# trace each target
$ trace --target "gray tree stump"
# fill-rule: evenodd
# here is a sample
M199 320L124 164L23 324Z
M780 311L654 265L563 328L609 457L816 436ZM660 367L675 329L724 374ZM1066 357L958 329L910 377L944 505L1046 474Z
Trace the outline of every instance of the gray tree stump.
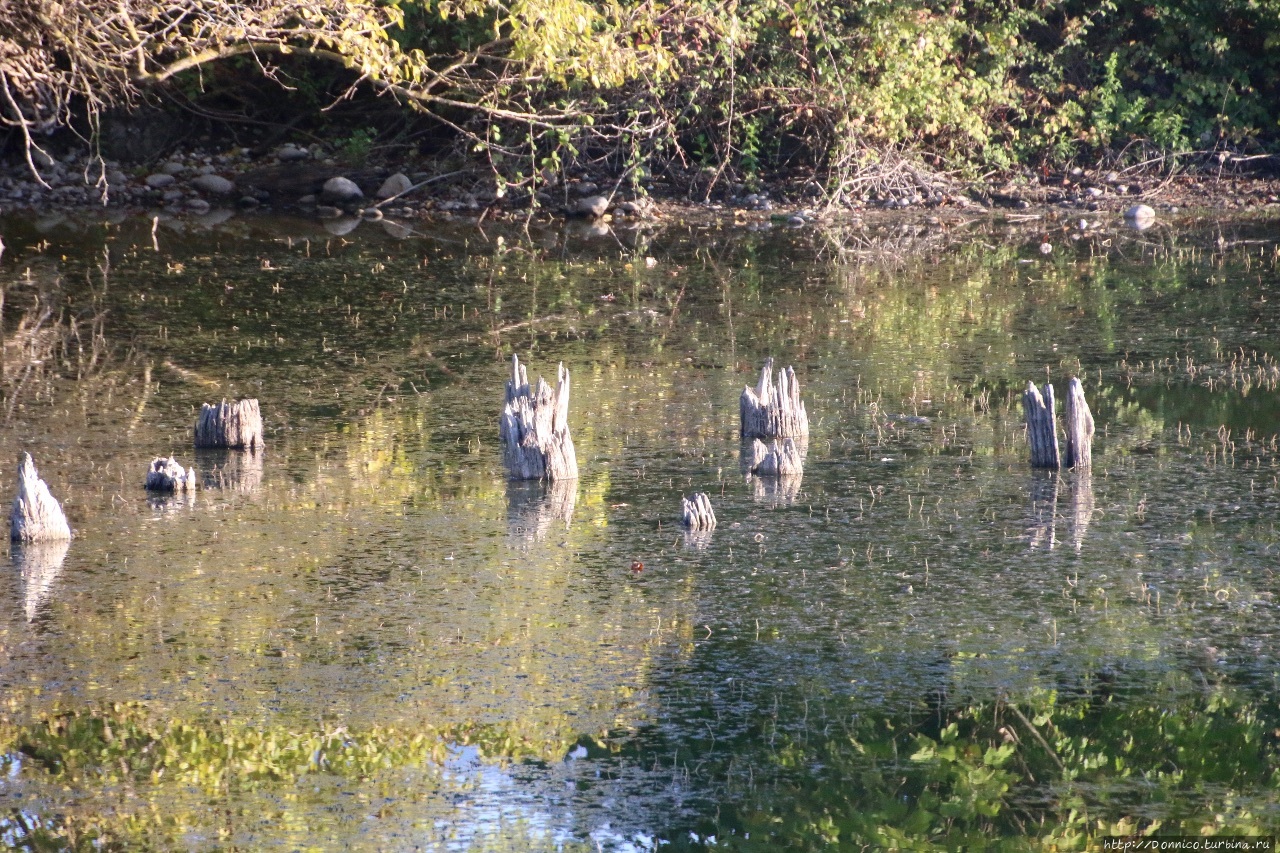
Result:
M1095 423L1084 394L1081 381L1074 377L1069 380L1068 393L1065 401L1066 437L1066 447L1063 461L1064 467L1073 467L1081 470L1091 468L1091 444L1095 431Z
M61 571L70 543L65 539L61 541L13 543L11 554L12 561L22 580L24 611L28 622L34 621L41 605L48 597L54 583Z
M757 389L746 387L740 399L740 437L745 438L789 438L806 439L809 433L807 414L800 398L800 389L792 366L779 372L778 382L775 387L772 377L774 360L770 356L762 369Z
M196 484L196 474L195 469L184 469L173 456L166 458L158 457L153 460L147 474L144 486L149 491L173 493L177 492L194 491Z
M1031 450L1031 466L1056 470L1060 468L1060 459L1058 439L1056 431L1056 408L1053 389L1049 383L1045 382L1043 396L1036 388L1033 382L1029 382L1023 397L1023 405L1029 443Z
M194 432L194 443L196 448L235 448L255 451L263 448L263 427L258 400L246 399L230 403L224 400L218 405L203 404Z
M40 479L30 453L23 452L19 457L18 474L18 491L11 508L11 540L17 542L51 542L69 540L72 534L60 504L52 495L44 481Z
M570 375L562 363L558 368L558 380L554 393L541 377L531 390L525 368L513 353L511 375L506 384L505 404L500 420L500 435L504 445L504 462L509 478L519 480L545 479L551 481L576 479L578 475L576 456L567 420L570 394Z
M749 469L750 473L762 477L778 477L782 478L803 475L803 459L797 446L792 439L786 437L781 444L775 439L770 447L766 447L764 443L757 438L752 445L752 454Z
M692 530L710 530L716 528L716 518L707 493L696 493L692 499L682 497L682 521L684 526Z

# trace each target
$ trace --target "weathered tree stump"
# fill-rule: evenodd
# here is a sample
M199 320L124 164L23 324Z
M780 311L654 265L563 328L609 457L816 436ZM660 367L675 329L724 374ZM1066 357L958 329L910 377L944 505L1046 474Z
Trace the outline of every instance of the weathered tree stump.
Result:
M1031 450L1031 466L1056 470L1060 468L1060 459L1058 439L1056 431L1056 409L1053 388L1047 381L1044 386L1043 397L1032 382L1028 382L1023 398L1023 406L1028 438Z
M40 479L30 453L23 452L19 457L18 474L18 491L11 508L11 540L17 542L52 542L69 540L72 534L60 504L52 495L44 481Z
M195 469L184 469L173 456L166 458L158 457L153 460L148 471L144 485L148 491L171 493L193 491L196 486L196 474Z
M61 570L71 541L64 539L59 541L14 543L11 552L11 559L22 580L24 611L28 622L33 622L41 605L49 596L51 589Z
M1095 423L1085 397L1080 379L1074 377L1069 380L1068 393L1065 401L1066 435L1066 446L1063 462L1064 466L1083 470L1091 467L1091 444L1095 431Z
M218 405L203 404L194 431L194 443L196 448L231 448L255 451L263 448L263 426L258 401L253 398L228 403L225 399Z
M692 499L682 497L682 522L685 527L694 530L710 530L716 528L716 518L707 493L696 493Z
M788 437L781 444L775 439L769 448L758 438L753 442L749 473L762 477L778 477L782 478L803 475L803 458L795 442Z
M500 435L504 445L504 462L509 478L520 480L544 479L551 481L576 479L578 475L576 456L567 420L570 392L570 375L562 363L558 368L558 380L554 393L541 377L534 388L530 389L525 368L513 353L511 375L506 384L505 404L500 421Z
M740 399L740 436L744 438L787 438L806 439L809 433L807 414L800 398L800 389L792 366L780 371L776 388L772 378L774 360L770 356L762 369L757 389L745 387Z

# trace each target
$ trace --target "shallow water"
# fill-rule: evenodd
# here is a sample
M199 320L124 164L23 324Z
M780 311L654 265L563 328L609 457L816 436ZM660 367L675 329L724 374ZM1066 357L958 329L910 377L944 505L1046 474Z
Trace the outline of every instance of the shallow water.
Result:
M1237 773L1198 782L1035 778L993 795L999 814L925 807L950 782L906 783L929 759L898 753L904 737L936 739L962 709L1025 708L1042 730L1069 728L1044 715L1050 701L1208 719L1225 703L1261 733L1279 724L1276 630L1280 304L1274 223L1180 221L1145 232L1046 223L1044 232L988 220L903 226L892 220L844 230L724 230L675 223L602 234L579 228L501 233L460 223L416 233L367 223L339 235L303 220L166 221L130 216L111 223L55 219L1 223L4 345L1 459L29 450L77 532L66 552L14 552L0 582L0 661L7 770L0 787L5 842L194 849L606 849L864 846L870 836L840 809L881 814L879 824L945 850L961 827L1032 847L1083 796L1095 837L1131 821L1275 832L1280 806L1268 775L1275 735L1241 734ZM495 424L511 353L550 378L562 360L574 376L571 423L583 478L567 490L505 481ZM768 355L796 367L813 427L802 481L778 484L742 476L736 399ZM1023 384L1082 377L1099 426L1092 475L1030 471L1019 411ZM264 455L193 453L189 434L201 401L258 397L268 429ZM202 471L206 487L189 498L149 498L140 487L150 459L171 453ZM680 531L679 496L708 491L720 522L710 535ZM50 720L104 720L82 744ZM311 736L330 738L290 766L272 763ZM1134 723L1085 720L1100 740ZM1065 739L1052 747L1059 767L1070 760ZM1029 731L1003 737L1038 750ZM1204 740L1202 764L1224 743Z

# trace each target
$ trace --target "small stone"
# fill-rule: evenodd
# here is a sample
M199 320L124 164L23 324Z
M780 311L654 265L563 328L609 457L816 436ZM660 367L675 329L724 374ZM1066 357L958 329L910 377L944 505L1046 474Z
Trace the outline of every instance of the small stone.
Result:
M321 205L316 207L316 215L323 219L330 219L338 217L342 215L342 211L337 207L329 205Z
M252 196L243 196L237 200L236 205L244 209L252 209L258 207L260 203L256 197Z
M1088 187L1085 191L1086 195L1092 198L1097 198L1102 196L1104 192L1101 188L1095 187Z
M339 176L328 179L324 184L321 195L327 201L339 204L353 201L363 198L363 192L355 182L346 177Z
M1050 255L1053 251L1053 244L1046 242L1039 244L1039 249L1040 253L1044 255Z
M1156 216L1154 209L1147 205L1143 204L1139 204L1133 206L1126 210L1124 215L1127 220L1132 220L1136 221L1141 220L1154 220Z
M185 197L185 193L179 189L174 188L163 191L162 200L166 203L173 203L181 200Z
M316 194L308 194L299 198L298 204L304 206L312 206L316 204L318 200Z
M180 175L188 169L183 163L176 161L168 161L159 168L159 173L174 176Z
M235 190L235 184L230 180L215 174L202 174L191 181L191 185L201 191L216 195L227 195Z
M375 197L379 199L386 199L406 193L412 188L413 184L409 178L402 173L396 173L386 179L375 193Z
M197 214L206 213L211 209L210 203L205 199L197 197L192 197L185 202L188 209Z
M154 189L158 189L170 186L175 183L176 180L173 175L167 174L161 172L150 175L144 180L147 186Z
M794 227L801 227L807 224L807 223L804 217L797 214L789 216L786 220L787 225Z
M594 195L579 200L575 207L576 213L596 218L603 216L608 211L609 205L609 199L600 195Z
M588 181L583 181L574 185L573 189L574 193L582 197L590 197L597 193L599 187L594 182Z
M360 211L360 214L362 218L368 221L378 221L384 218L384 214L382 210L375 207L367 208Z
M309 150L300 147L292 143L287 143L275 152L277 159L283 162L291 162L310 159L312 155Z

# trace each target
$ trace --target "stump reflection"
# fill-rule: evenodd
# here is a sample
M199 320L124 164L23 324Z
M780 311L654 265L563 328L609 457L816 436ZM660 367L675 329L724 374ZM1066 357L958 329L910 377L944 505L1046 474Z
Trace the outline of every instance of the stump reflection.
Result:
M577 480L561 480L545 483L534 481L509 480L507 484L508 524L508 533L512 538L527 542L542 541L552 529L567 529L571 523L577 497Z
M51 589L61 570L70 546L70 540L47 542L25 543L13 543L11 553L12 564L21 577L24 609L27 621L33 622L42 603L49 597Z

